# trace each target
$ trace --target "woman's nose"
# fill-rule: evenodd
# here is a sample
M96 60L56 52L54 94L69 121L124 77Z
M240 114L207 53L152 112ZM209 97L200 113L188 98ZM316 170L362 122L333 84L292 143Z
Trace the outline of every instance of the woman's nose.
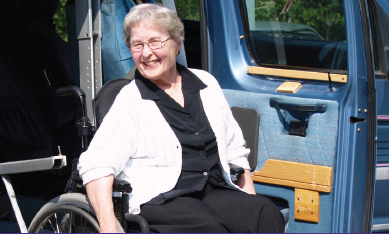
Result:
M153 53L149 46L147 45L149 44L145 44L142 51L143 56L148 56L152 54Z

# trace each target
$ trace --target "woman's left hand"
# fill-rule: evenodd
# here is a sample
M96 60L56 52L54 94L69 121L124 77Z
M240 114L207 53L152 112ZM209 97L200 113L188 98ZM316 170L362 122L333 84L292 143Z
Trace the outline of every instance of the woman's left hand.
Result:
M256 195L252 178L251 173L249 169L245 169L245 173L243 174L239 180L237 180L237 185L242 189L248 193L254 195Z

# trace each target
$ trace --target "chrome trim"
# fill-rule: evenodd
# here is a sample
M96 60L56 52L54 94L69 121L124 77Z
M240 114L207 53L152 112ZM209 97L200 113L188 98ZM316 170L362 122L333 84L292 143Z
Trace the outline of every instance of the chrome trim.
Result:
M376 180L389 180L389 167L377 167L376 170Z
M54 156L45 158L28 160L16 161L4 163L0 163L0 175L13 174L30 172L37 171L50 170L55 169L59 169L67 165L66 157L65 155L61 155L59 156Z
M372 231L388 230L389 230L389 224L375 224L374 226L373 224Z

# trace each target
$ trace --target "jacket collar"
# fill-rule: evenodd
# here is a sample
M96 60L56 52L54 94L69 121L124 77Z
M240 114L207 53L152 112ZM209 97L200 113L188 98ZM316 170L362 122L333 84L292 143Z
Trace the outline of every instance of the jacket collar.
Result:
M138 70L136 70L135 75L135 82L140 92L142 99L155 100L160 100L161 96L160 92L165 92L162 90L149 80L145 78L140 74ZM176 66L182 77L182 89L185 89L192 93L196 92L203 89L207 87L195 74L185 67L177 63Z

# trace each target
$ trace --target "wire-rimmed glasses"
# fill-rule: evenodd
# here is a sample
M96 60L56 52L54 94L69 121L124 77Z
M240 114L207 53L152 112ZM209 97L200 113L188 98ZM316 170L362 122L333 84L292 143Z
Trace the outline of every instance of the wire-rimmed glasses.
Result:
M150 49L150 50L154 50L162 48L164 45L164 43L170 39L172 38L170 36L169 38L163 41L159 40L160 39L155 39L149 42L141 43L143 42L137 42L133 44L130 45L130 48L132 52L139 52L143 50L145 44L147 44Z

